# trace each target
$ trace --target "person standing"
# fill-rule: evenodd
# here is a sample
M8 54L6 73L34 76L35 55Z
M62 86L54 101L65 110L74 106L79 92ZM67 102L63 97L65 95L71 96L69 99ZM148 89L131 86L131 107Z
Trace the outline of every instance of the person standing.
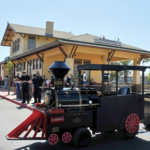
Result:
M50 71L47 71L50 73L51 77L50 86L53 87L54 87L54 77Z
M51 72L49 71L48 71L51 76L51 80L54 78Z
M27 102L29 105L29 85L30 77L25 73L27 72L23 72L23 76L21 76L21 81L23 82L22 85L22 87L23 99L22 103L25 103L25 96L27 98Z
M36 76L32 81L33 81L34 87L34 103L31 104L33 104L37 103L37 99L38 99L38 103L41 103L41 91L42 91L39 87L43 85L43 81L44 81L42 77L41 78L40 73L41 72L37 71Z
M4 81L4 88L8 88L8 76L6 74Z
M65 83L65 87L70 87L71 83L70 82L70 78L68 74L67 73Z
M34 95L34 84L32 83L32 95ZM35 80L36 75L37 74L33 74L32 81L33 81L34 78Z
M0 75L0 87L2 83L2 77Z
M85 71L83 74L83 84L86 84L87 82L87 75Z
M16 77L15 75L13 82L14 80L13 84L14 96L16 93L16 83L15 82L20 80L19 73L17 73Z

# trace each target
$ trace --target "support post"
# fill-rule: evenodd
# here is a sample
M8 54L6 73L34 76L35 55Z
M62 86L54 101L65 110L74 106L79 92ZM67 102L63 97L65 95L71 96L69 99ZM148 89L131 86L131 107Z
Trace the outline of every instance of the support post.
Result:
M104 96L104 87L105 89L104 84L104 70L102 70L102 96Z
M144 71L142 71L142 95L144 95Z
M81 86L81 78L80 80L81 75L81 71L78 71L78 75L79 83L79 89Z
M74 58L66 58L66 61L67 65L72 69L68 71L70 72L68 72L70 76L71 73L73 76L74 72Z
M134 86L132 88L132 92L136 92L135 93L137 92L140 93L141 91L140 77L140 71L134 70L133 73L133 84ZM141 64L137 64L137 59L134 59L133 62L134 67L135 66L139 66Z
M116 71L116 95L118 91L118 71Z

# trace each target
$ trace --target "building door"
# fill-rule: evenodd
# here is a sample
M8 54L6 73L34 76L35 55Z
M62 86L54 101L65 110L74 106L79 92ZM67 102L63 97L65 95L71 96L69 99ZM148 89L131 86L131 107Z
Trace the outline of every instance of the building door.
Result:
M77 66L82 65L82 60L80 59L75 59L74 62L74 75L77 75L78 77L78 73Z
M74 76L76 79L75 87L76 85L76 88L79 84L78 73L77 66L82 65L82 60L80 59L75 59L74 62Z

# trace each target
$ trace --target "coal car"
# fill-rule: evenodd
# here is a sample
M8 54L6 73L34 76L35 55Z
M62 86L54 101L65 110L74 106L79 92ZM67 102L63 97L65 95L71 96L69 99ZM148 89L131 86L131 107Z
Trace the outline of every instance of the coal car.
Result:
M93 64L89 64L78 66L79 88L72 87L68 88L63 88L64 82L64 77L70 69L66 63L59 61L55 61L49 68L55 78L53 83L55 84L54 88L49 87L45 94L45 98L44 103L36 104L37 109L35 109L32 115L20 125L6 136L8 140L9 139L17 139L21 140L32 139L45 139L52 145L56 145L60 139L65 143L73 142L75 146L80 147L85 147L90 143L91 139L91 135L100 132L104 132L117 130L123 138L133 138L138 132L140 120L144 118L144 81L142 84L142 93L132 93L128 87L121 87L118 91L118 72L126 70L137 70L142 71L142 75L144 80L144 73L147 67L135 66L123 66L109 65ZM102 87L100 91L90 86L83 86L83 84L81 76L82 70L87 70L102 71ZM105 91L104 72L106 71L116 71L116 90L112 92ZM28 138L29 132L34 129L35 133L34 136ZM21 139L20 134L25 131L27 132ZM41 132L41 137L37 137L37 132Z

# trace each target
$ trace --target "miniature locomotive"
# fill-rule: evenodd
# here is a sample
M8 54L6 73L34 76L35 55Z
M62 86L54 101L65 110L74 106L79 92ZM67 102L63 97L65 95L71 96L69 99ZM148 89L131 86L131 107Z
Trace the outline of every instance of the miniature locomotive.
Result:
M144 76L145 68L129 66L104 65L96 64L90 64L78 66L79 83L82 83L80 78L81 74L81 70L102 70L102 91L100 92L93 88L87 87L82 88L82 84L80 84L79 88L63 88L63 79L69 70L70 69L66 63L60 61L58 62L54 62L49 68L55 78L54 84L55 84L54 88L49 88L45 93L45 98L44 103L36 104L37 109L34 109L33 114L28 118L20 125L6 136L8 140L9 139L18 139L22 140L33 139L46 139L51 145L55 145L61 139L64 143L68 143L72 140L74 144L78 147L83 147L87 146L90 142L91 138L91 134L90 129L92 132L92 134L99 132L113 131L117 129L120 134L123 138L133 138L138 132L140 120L144 117L144 93L138 95L130 93L129 88L125 87L119 89L119 92L117 87L114 93L104 91L104 70L116 70L116 82L118 79L117 71L128 70L137 70L135 69L142 71ZM36 131L32 137L28 137L31 130ZM22 132L27 131L23 138L19 137ZM41 132L41 136L37 138L37 132ZM115 85L118 86L118 84Z

